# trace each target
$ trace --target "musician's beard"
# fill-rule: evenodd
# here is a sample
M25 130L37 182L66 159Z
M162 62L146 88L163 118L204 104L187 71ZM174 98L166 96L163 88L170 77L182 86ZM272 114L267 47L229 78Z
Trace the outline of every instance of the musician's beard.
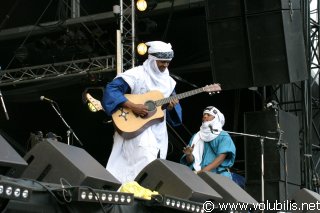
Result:
M165 97L169 97L172 92L175 85L175 81L173 85L172 79L171 81L170 79L169 72L167 69L163 72L161 72L158 68L155 60L150 58L144 62L143 66L145 70L148 74L150 79L149 81L146 81L147 86L149 90L158 90L163 93Z
M157 76L158 73L162 73L166 71L167 68L165 66L163 70L161 68L160 70L157 64L156 60L151 59L153 60L151 61L150 65L152 69L156 74Z

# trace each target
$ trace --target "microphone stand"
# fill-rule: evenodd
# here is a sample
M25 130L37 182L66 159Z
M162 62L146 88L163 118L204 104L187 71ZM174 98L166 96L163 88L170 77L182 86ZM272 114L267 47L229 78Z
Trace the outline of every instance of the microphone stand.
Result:
M288 198L288 176L287 159L287 151L288 145L287 143L283 143L281 142L282 140L282 136L284 132L285 131L279 130L279 139L277 145L277 146L279 149L283 149L284 151L284 162L285 178L285 200L289 199Z
M0 97L2 106L4 110L5 115L7 120L9 120L9 116L4 102L1 90L0 91Z
M81 146L83 146L82 142L81 142L72 129L65 120L62 116L61 114L54 105L54 103L58 104L57 103L53 101L51 102L50 103L52 107L59 116L68 129L67 134L67 144L70 145L70 135L72 134L74 136Z
M264 143L265 139L269 140L273 140L277 141L279 140L278 138L274 138L265 136L251 134L241 133L236 132L226 131L227 132L230 134L236 135L247 136L252 137L259 138L260 142L261 154L261 202L264 203Z
M282 143L282 138L284 131L280 129L279 115L277 105L273 106L275 107L271 107L274 109L276 121L277 123L277 131L279 134L278 142L277 143L277 147L284 150L284 162L285 180L285 202L288 198L288 176L287 159L287 152L288 144L286 143Z

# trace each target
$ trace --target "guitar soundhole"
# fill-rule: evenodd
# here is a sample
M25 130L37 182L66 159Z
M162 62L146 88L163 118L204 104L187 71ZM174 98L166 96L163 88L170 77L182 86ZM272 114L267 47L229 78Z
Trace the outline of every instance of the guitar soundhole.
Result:
M155 110L156 110L156 106L154 101L150 100L148 101L146 101L144 105L146 106L149 112L151 112Z
M144 105L146 106L148 110L148 114L145 116L141 118L144 118L145 119L150 117L154 115L155 114L157 109L156 106L155 102L151 100L147 101L146 101Z

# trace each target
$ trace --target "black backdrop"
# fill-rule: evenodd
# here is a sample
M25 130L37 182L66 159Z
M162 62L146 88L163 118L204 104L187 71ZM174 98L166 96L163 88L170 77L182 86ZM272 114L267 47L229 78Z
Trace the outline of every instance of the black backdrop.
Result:
M6 138L23 156L28 147L30 134L41 130L44 134L52 132L62 137L62 142L66 142L66 133L67 129L57 114L51 107L49 103L40 101L40 96L45 96L57 102L64 118L72 128L84 145L83 148L87 151L102 164L105 165L112 146L113 125L104 123L105 120L111 120L102 112L91 113L82 100L82 92L88 87L102 87L114 77L115 73L100 74L94 82L88 76L66 79L56 79L46 82L39 81L32 84L20 84L1 88L6 106L10 117L9 122L5 118L1 107L0 110L0 128ZM213 83L212 72L210 65L210 59L208 38L206 16L204 7L191 7L183 11L174 11L172 15L167 14L156 14L151 17L158 23L157 30L148 36L147 40L163 40L171 43L175 52L175 56L169 67L171 73L177 76L177 93L195 89L194 85L201 87ZM184 99L180 101L183 108L183 126L170 131L170 141L168 159L178 161L182 153L182 148L189 140L192 134L198 131L201 121L202 109L209 105L213 105L219 108L224 114L226 118L225 130L243 132L243 112L261 110L261 98L260 93L246 89L225 90L228 86L228 81L221 85L222 89L221 93L210 96L204 93ZM243 137L234 137L237 148L237 163L235 167L243 167ZM233 75L229 75L230 82L237 82ZM73 140L74 145L79 146L78 142ZM22 43L22 39L16 43ZM5 51L0 54L6 55Z

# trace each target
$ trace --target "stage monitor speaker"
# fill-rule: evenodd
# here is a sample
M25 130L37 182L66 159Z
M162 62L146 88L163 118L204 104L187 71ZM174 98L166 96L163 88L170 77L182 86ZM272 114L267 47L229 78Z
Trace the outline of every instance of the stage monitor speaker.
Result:
M32 148L23 158L30 164L21 175L24 178L28 178L49 183L62 183L66 184L87 186L98 189L115 190L120 187L121 183L99 163L83 149L70 145L55 141L51 139L47 139Z
M271 109L271 110L252 112L246 112L244 119L244 128L246 133L250 134L270 137L276 139L280 137L277 129L278 123L280 128L283 132L281 141L284 145L287 144L287 147L282 147L277 146L278 140L274 140L264 139L264 179L272 181L285 181L285 160L287 164L287 182L299 185L301 184L300 155L299 126L298 117L291 113L280 110ZM255 181L261 181L261 147L260 138L256 137L245 137L245 160L246 182ZM286 152L287 159L285 159L285 154Z
M217 174L210 172L203 172L205 173L200 173L199 176L201 178L210 186L221 195L223 199L222 202L225 203L241 203L248 204L248 208L252 208L253 206L254 205L259 203L251 196L238 185L231 179L227 177ZM243 210L245 209L240 209Z
M21 173L27 166L28 165L26 161L12 148L4 138L0 135L0 175L4 175L12 177L18 177Z
M293 196L292 198L293 202L295 202L299 210L292 211L295 213L301 213L299 212L308 213L319 212L320 194L318 193L305 188L302 189L298 190L297 190Z
M135 179L140 185L154 191L157 191L161 194L173 196L180 198L198 202L203 202L207 200L218 201L223 198L203 180L190 169L186 166L178 163L166 160L160 159L156 159L149 164L139 173Z
M207 25L211 67L214 81L218 82L224 85L224 89L246 88L254 86L265 86L289 83L305 80L308 77L307 72L305 48L303 35L302 16L300 10L280 9L271 11L256 13L246 13L245 6L237 0L226 1L214 0L206 0L206 7ZM234 81L230 80L230 76L238 80ZM251 10L254 11L258 6L254 6Z

